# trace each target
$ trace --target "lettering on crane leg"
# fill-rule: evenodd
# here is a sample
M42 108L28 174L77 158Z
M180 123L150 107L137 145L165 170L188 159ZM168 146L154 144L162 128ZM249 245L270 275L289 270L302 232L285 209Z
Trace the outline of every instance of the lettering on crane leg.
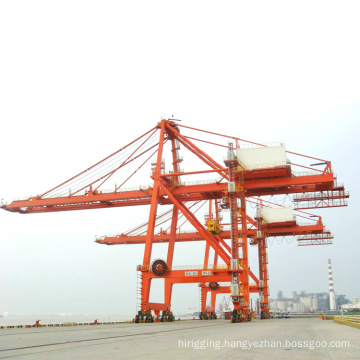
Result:
M198 274L198 272L196 271L185 271L185 276L197 276Z

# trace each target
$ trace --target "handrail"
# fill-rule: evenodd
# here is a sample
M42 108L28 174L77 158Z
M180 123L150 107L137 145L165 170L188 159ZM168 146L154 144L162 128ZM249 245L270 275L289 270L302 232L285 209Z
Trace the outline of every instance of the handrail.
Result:
M326 190L325 191L312 193L296 194L293 197L294 200L323 199L327 199L325 200L331 199L335 197L343 197L341 198L347 197L350 195L349 191L345 191L335 190L336 191L328 190L330 191Z
M323 202L322 203L313 205L313 203L317 200L309 200L309 203L297 203L295 209L295 210L302 209L307 209L309 208L309 204L311 205L310 209L314 208L333 207L344 206L348 206L348 201L347 201L343 199L325 199L324 201L327 201L332 200L331 203L327 204L323 204Z
M223 271L227 271L231 270L231 269L230 265L223 264L221 265L215 265L213 264L205 265L201 264L203 265L186 265L172 266L168 266L168 270L174 270L172 271L179 270L183 270L187 271L187 270L191 271L198 270L204 270ZM138 265L137 268L138 271L150 271L151 269L151 265L144 266L142 265Z
M316 175L319 176L324 174L322 172L308 171L292 171L292 176L296 177L309 176L314 176Z
M179 185L183 186L190 185L195 185L212 184L218 183L223 179L219 177L215 179L204 180L194 181L181 181L180 180Z
M346 325L355 327L360 328L360 317L348 316L334 316L333 321L338 323Z

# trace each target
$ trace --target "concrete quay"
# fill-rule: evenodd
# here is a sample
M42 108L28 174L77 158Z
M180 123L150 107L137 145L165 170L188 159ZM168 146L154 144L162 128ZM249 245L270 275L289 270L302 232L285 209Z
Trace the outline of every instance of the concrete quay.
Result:
M286 319L254 320L250 322L232 324L226 320L199 321L201 320L179 321L171 323L156 323L103 325L45 328L0 329L0 359L48 360L52 359L83 360L129 359L166 360L187 359L327 359L360 359L360 330L355 328L335 323L331 320L310 319Z

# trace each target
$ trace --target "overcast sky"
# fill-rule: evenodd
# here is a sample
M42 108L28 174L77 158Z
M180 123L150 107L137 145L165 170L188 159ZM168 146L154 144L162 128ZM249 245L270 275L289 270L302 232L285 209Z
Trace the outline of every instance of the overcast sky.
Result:
M274 298L280 289L289 297L293 290L312 292L328 291L327 258L332 260L335 293L360 297L358 257L359 251L358 206L360 102L359 3L355 1L152 1L1 1L0 7L0 116L2 127L0 143L0 199L35 194L49 189L108 155L156 125L161 118L173 115L186 125L231 135L258 142L284 142L288 150L332 161L334 171L351 195L348 208L331 208L316 212L336 237L332 246L297 247L295 242L269 245L270 294ZM147 211L135 208L110 209L28 215L0 211L0 313L21 314L69 313L78 314L135 314L136 298L136 265L142 262L143 246L105 246L94 243L94 236L121 232L147 220ZM199 305L198 285L175 285L173 293L173 309L176 313ZM181 244L176 247L175 264L202 264L204 244ZM256 274L256 249L251 249L250 260ZM151 301L162 301L162 294L154 290ZM154 249L156 255L163 251L160 245Z

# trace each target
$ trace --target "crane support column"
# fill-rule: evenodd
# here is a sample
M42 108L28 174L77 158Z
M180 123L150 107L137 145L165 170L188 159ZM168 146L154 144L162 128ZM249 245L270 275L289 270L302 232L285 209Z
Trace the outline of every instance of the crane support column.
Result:
M240 213L243 229L242 227L241 244L243 252L242 257L243 262L242 267L242 275L240 275L239 252L239 237L237 215L237 210L238 212L236 191L244 188L240 183L240 189L237 189L235 175L236 167L239 165L236 157L234 153L233 144L229 142L227 157L224 161L228 169L229 182L228 185L228 194L230 213L230 227L231 249L231 272L232 276L231 285L231 294L234 306L234 309L232 317L232 322L240 322L248 320L248 296L249 298L248 287L247 244L246 221L245 197L243 196Z
M154 180L153 191L151 201L150 211L149 218L148 227L145 244L145 249L144 253L143 266L145 267L150 265L153 239L158 202L160 186L160 179L162 156L164 139L165 137L165 122L166 121L162 120L161 125L161 129L157 159L155 170L153 174Z
M243 300L241 308L242 316L242 321L251 321L250 300L249 278L250 274L249 266L248 261L248 241L246 207L246 203L244 187L243 174L240 172L239 176L238 189L240 192L240 206L238 210L239 212L241 227L242 228L241 233L239 237L239 243L238 245L240 249L241 247L242 253L240 257L241 261L240 266L243 269L240 273L240 277L242 286Z
M258 247L259 269L259 294L260 312L261 310L260 317L262 319L269 319L270 317L269 310L270 312L269 295L268 286L267 253L266 249L267 247L265 234L263 230L261 211L261 207L258 206L255 219L257 223L257 241Z
M178 209L174 204L173 209L171 227L170 237L169 242L167 258L167 264L170 268L172 266L175 243L177 224L179 211ZM180 149L179 143L175 138L171 139L172 150L173 169L174 173L180 173L179 163L183 160L180 158L178 150ZM174 181L178 184L179 180L179 176L174 177Z

